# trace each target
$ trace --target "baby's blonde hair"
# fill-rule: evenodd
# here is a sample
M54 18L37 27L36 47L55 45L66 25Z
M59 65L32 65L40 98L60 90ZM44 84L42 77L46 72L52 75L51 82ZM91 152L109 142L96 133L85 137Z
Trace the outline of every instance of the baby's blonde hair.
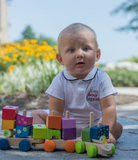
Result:
M81 29L88 29L93 33L95 38L96 45L97 49L98 47L97 37L95 31L93 29L86 25L81 23L74 23L70 25L65 28L59 33L58 40L57 39L58 43L58 51L59 49L59 44L60 38L63 34L67 32L71 33L71 35L72 35L79 32Z

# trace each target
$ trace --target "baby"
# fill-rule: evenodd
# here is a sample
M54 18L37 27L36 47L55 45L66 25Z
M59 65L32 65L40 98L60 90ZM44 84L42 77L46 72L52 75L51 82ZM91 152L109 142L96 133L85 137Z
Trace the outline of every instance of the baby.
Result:
M76 122L77 130L80 133L81 128L89 128L89 113L92 112L94 113L94 126L99 122L105 125L109 125L109 138L106 142L116 144L116 140L121 136L122 132L122 126L116 119L117 116L114 96L118 93L113 86L109 77L103 70L95 66L95 62L96 62L100 59L101 53L100 49L98 48L98 44L95 32L89 27L83 24L79 23L75 23L70 25L61 31L58 37L58 49L59 53L57 53L56 57L60 64L65 66L66 68L61 71L53 80L46 93L49 97L49 110L37 110L32 112L31 116L33 116L33 124L46 124L46 118L48 114L52 115L53 109L57 115L65 116L65 111L68 110L70 111L70 117L76 118Z

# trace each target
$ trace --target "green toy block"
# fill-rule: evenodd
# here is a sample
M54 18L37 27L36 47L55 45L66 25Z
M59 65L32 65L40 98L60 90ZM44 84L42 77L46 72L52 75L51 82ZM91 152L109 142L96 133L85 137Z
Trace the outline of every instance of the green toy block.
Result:
M46 139L47 137L47 129L46 125L40 124L33 124L33 138L36 139Z
M48 129L48 140L52 139L50 138L54 136L55 136L59 139L61 139L61 130L52 129Z
M82 141L91 142L92 141L90 137L90 128L85 128L87 129L83 129L82 132Z

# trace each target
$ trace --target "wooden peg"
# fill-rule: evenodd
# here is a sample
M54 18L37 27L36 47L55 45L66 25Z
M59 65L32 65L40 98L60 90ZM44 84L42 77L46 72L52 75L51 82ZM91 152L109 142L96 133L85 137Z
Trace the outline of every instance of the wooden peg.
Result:
M66 114L66 118L69 118L69 111L67 109Z
M83 129L85 129L83 126L81 129L81 139L82 137L82 133Z
M98 125L97 126L99 127L103 124L99 122L98 122Z
M52 114L54 117L55 113L55 110L52 110Z
M90 129L93 125L94 121L94 113L92 112L90 112L90 118L89 127Z
M26 116L27 112L25 108L23 111L23 116Z

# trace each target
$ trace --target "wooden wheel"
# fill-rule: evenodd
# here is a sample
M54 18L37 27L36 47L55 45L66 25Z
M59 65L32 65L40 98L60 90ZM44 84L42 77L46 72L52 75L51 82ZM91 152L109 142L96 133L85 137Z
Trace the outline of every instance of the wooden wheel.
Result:
M78 141L75 146L76 152L79 153L84 153L85 149L85 145L84 142L80 141Z
M25 139L24 139L20 141L19 146L20 150L24 151L28 151L31 147L31 144L29 140Z
M47 142L46 140L43 146L43 147L46 152L50 152L54 151L55 147L55 143L51 140L47 140Z
M68 140L65 144L65 146L64 147L67 152L74 152L75 150L75 142L72 140Z
M6 150L9 146L9 141L5 138L1 139L0 140L0 149L2 150Z
M114 144L111 143L112 147L112 154L108 154L112 156L115 154L115 148Z
M87 154L90 158L98 156L97 155L97 147L94 145L88 145L87 150Z

